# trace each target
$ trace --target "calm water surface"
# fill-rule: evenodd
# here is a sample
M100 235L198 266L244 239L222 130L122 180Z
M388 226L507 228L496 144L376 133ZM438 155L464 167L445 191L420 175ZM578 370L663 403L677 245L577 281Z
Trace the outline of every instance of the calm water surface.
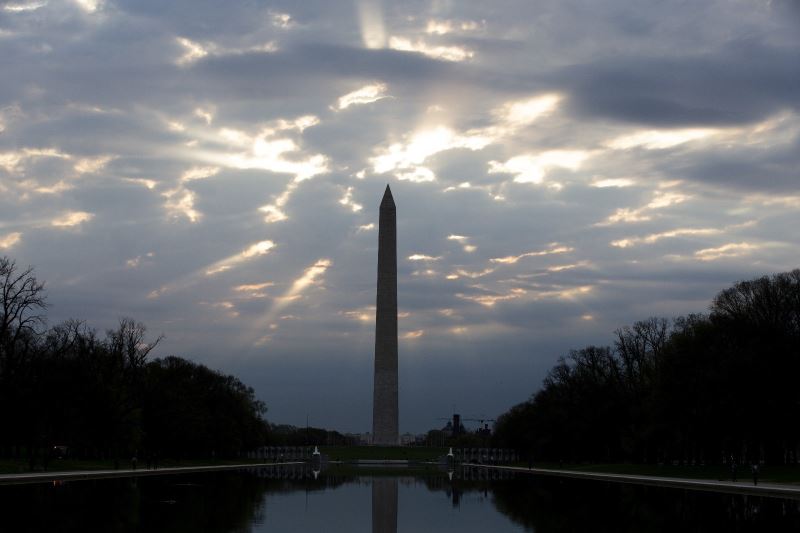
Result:
M577 531L607 532L742 531L800 531L800 501L729 495L587 481L495 473L488 476L485 470L459 470L451 474L436 470L382 470L332 469L315 476L309 469L274 468L259 470L31 485L0 486L0 531L279 532L283 531L366 532L486 532L525 531L548 532Z

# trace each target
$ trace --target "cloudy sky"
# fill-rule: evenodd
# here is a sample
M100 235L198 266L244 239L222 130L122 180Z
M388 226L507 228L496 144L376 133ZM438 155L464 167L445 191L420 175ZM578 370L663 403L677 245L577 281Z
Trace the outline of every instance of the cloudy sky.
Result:
M275 1L0 0L0 252L35 270L47 282L51 324L75 316L102 331L126 315L167 336L157 355L181 355L243 378L268 405L272 422L321 425L345 431L370 430L378 205L387 182L391 185L398 209L401 431L421 432L456 410L466 417L493 417L533 393L558 356L588 343L611 343L614 329L638 319L705 311L714 294L737 280L798 267L800 175L800 4L794 0L622 1L526 0L497 2L436 0Z

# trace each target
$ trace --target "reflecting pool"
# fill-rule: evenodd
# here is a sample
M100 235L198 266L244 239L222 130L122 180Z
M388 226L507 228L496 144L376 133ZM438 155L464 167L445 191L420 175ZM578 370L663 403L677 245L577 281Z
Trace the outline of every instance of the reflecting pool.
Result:
M607 532L742 531L800 531L800 500L710 493L592 481L583 481L465 468L450 472L435 469L366 469L335 467L318 474L307 467L269 467L249 470L41 484L0 486L0 531L37 531L260 532L284 531L365 532L484 532L525 531L548 532L577 531Z

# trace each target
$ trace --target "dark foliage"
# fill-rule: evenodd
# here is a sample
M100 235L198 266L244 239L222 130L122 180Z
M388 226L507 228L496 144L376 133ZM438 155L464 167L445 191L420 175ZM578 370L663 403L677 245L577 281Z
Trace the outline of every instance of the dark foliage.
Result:
M800 270L741 282L715 296L708 315L691 315L671 320L651 318L617 330L614 347L590 347L572 351L552 369L537 394L503 414L496 425L496 445L515 447L539 460L563 461L717 463L729 460L796 464L800 450L800 388L797 382L800 371Z
M308 446L315 445L338 446L350 446L358 444L356 438L344 435L337 431L314 427L297 427L292 425L280 424L270 424L270 445L279 446Z
M4 421L0 433L0 457L27 457L31 465L45 466L54 454L85 458L127 460L137 454L142 464L151 457L186 458L234 457L266 443L268 426L263 417L267 407L255 397L254 391L236 378L177 357L148 360L148 356L161 339L148 342L144 325L128 318L121 319L117 328L106 332L103 338L81 321L71 320L44 330L44 286L35 279L32 269L19 270L10 259L0 258L0 418Z

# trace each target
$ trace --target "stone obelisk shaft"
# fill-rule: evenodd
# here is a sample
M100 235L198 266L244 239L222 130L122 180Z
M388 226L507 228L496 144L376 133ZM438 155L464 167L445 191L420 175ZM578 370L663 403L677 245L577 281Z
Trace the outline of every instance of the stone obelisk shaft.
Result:
M397 314L397 262L396 239L396 207L388 184L380 206L377 287L375 352L373 415L373 444L383 446L395 446L399 444L398 416L398 337Z

